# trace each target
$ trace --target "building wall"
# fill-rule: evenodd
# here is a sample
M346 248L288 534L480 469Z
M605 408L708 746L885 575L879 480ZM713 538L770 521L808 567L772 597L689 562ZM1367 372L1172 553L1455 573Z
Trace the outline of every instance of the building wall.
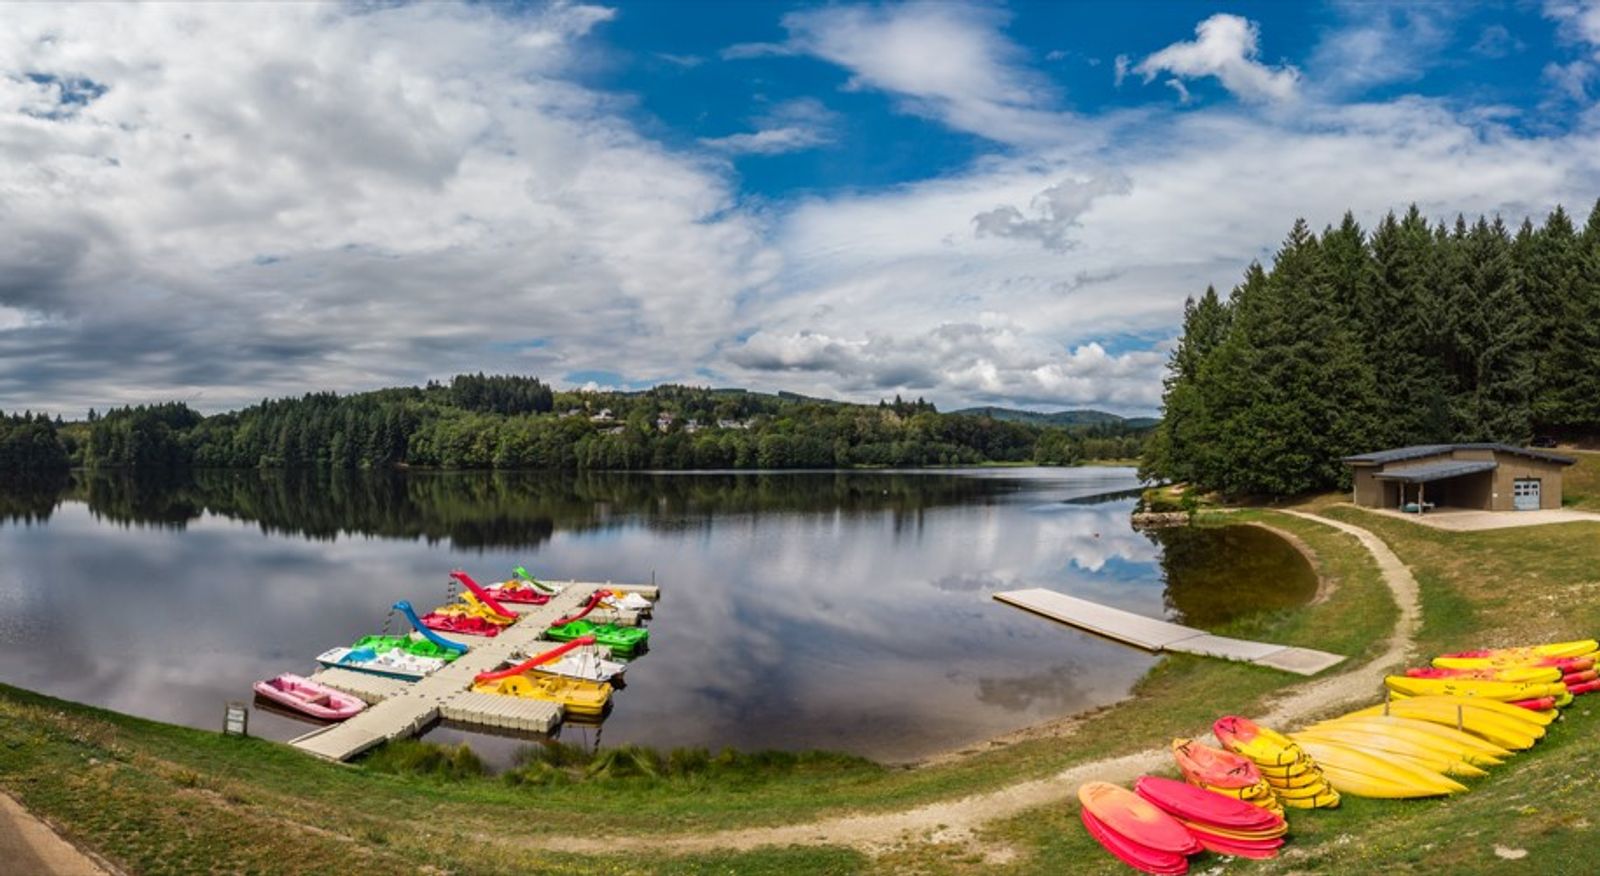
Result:
M1354 467L1353 501L1357 506L1379 508L1397 507L1400 493L1395 482L1381 480L1374 476L1381 472L1395 472L1448 459L1467 460L1492 460L1498 463L1496 470L1428 484L1425 495L1429 502L1454 507L1507 511L1514 510L1513 481L1525 478L1535 478L1541 480L1541 509L1561 508L1563 464L1486 450L1458 450L1453 452L1407 460L1380 466L1370 465ZM1406 495L1415 500L1416 485L1406 485Z
M1514 511L1513 482L1518 479L1535 478L1541 480L1541 509L1560 509L1562 501L1562 483L1565 466L1551 462L1501 453L1498 457L1499 467L1494 471L1492 504L1488 507L1498 511Z

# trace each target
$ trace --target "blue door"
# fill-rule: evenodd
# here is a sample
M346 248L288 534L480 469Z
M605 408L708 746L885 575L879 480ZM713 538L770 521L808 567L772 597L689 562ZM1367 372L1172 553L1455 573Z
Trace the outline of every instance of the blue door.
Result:
M1541 481L1537 479L1515 479L1513 485L1514 509L1520 511L1539 510L1541 506Z

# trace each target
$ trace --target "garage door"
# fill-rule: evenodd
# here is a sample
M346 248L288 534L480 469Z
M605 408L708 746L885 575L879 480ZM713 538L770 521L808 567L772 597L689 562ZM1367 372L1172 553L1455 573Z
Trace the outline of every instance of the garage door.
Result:
M1516 479L1513 484L1514 508L1519 511L1538 510L1541 504L1541 481L1537 479Z

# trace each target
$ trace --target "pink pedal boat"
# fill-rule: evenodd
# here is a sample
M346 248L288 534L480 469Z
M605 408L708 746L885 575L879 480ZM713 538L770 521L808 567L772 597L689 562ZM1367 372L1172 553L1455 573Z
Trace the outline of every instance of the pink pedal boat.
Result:
M295 674L283 674L274 678L256 682L253 687L257 694L283 706L314 718L331 721L338 721L350 718L365 708L365 703L357 698Z

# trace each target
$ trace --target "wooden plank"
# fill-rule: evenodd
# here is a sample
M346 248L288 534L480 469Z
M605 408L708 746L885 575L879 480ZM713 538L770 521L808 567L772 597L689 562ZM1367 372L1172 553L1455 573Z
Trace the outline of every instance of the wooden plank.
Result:
M1211 635L1201 630L1146 617L1042 588L996 593L995 599L1062 623L1153 652L1172 652L1227 659L1304 675L1313 675L1343 661L1343 656L1315 650Z
M1175 642L1201 635L1201 631L1125 611L1041 588L995 593L995 599L1063 623L1121 642L1152 651L1158 651Z

